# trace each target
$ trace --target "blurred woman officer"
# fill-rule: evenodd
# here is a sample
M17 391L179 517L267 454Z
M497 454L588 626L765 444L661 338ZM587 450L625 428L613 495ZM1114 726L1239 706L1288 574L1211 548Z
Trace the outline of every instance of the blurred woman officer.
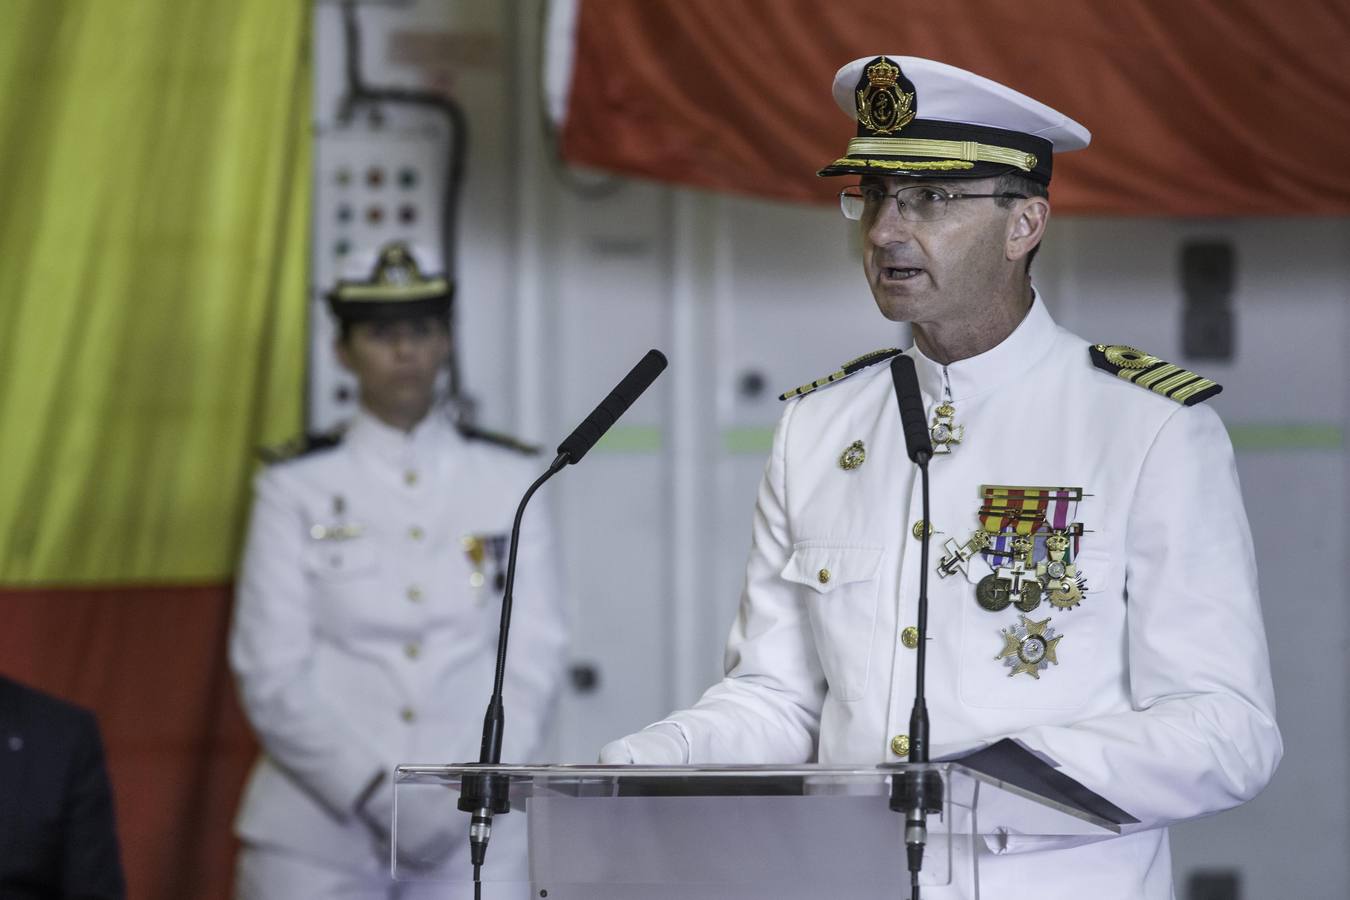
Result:
M408 248L400 244L384 248L368 281L341 281L328 300L341 328L336 353L359 382L360 410L339 437L318 441L260 473L238 587L229 654L246 711L263 747L245 792L235 827L243 845L236 873L239 900L341 897L345 900L460 896L463 886L395 884L389 874L393 768L399 763L477 761L483 713L491 688L508 538L516 504L540 468L515 450L456 428L435 400L437 375L450 358L450 283L421 273ZM532 508L521 537L505 707L510 713L502 758L515 762L535 759L562 670L563 621L546 508ZM436 790L436 802L406 836L400 798L400 858L462 882L469 880L467 817ZM502 816L496 825L484 878L525 878L523 816Z

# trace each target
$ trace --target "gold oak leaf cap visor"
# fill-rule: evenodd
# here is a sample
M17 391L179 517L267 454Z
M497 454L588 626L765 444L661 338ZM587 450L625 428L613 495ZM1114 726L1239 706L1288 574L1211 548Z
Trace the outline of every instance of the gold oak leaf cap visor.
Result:
M412 249L402 241L383 245L372 264L368 263L348 273L351 277L342 278L326 296L330 309L339 320L351 322L447 316L454 293L454 285L444 274L424 274ZM423 251L419 255L425 260L431 255Z
M849 142L845 155L819 170L818 176L859 175L952 178L983 178L1014 172L1049 185L1054 154L1081 149L1090 143L1091 133L1077 122L1050 107L997 82L947 64L910 56L877 56L854 60L837 71L832 92L838 106L857 123L856 137Z

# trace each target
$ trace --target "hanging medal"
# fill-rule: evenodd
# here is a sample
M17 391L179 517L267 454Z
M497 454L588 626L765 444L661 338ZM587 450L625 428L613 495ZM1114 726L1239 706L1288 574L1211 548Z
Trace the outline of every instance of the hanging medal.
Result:
M981 490L983 501L979 513L984 532L990 536L989 547L982 552L992 571L976 585L976 601L983 609L996 612L1013 605L1023 612L1032 612L1042 603L1043 588L1036 575L1034 562L1036 543L1034 535L1044 521L1045 499L1039 489L1013 488L998 486L984 486Z
M1085 575L1076 564L1077 552L1084 530L1083 523L1074 521L1077 504L1085 494L1081 488L1051 488L1049 494L1045 519L1045 533L1041 540L1043 550L1036 565L1036 574L1046 593L1046 598L1050 605L1059 610L1070 610L1078 606L1087 591Z
M1032 612L1040 605L1042 597L1042 585L1035 576L1033 559L1035 543L1031 535L1019 535L1011 540L1012 558L1010 564L997 568L996 573L998 578L1008 582L1010 596L1015 606L1023 612Z
M1080 603L1086 588L1085 577L1078 572L1078 566L1069 558L1069 548L1074 539L1069 530L1054 530L1045 538L1046 558L1036 565L1036 572L1046 591L1048 602L1057 609L1066 610L1072 609ZM1080 523L1074 523L1080 534L1082 529Z
M944 545L946 555L939 561L938 572L940 577L945 577L958 573L965 574L970 560L990 545L990 535L982 530L976 530L964 544L958 544L955 538L947 540Z
M475 589L481 588L485 584L484 563L486 556L487 546L482 536L470 534L461 537L461 545L471 566L472 571L469 577L469 586Z
M952 452L952 445L962 442L965 426L956 425L954 421L955 409L952 403L950 383L944 366L944 399L934 409L932 423L930 427L930 436L934 454L948 454Z

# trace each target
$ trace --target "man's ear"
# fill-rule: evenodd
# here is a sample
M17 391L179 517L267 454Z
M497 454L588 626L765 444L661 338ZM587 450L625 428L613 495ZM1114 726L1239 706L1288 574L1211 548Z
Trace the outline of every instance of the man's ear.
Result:
M1033 196L1022 200L1014 201L1013 214L1009 220L1005 249L1006 259L1014 262L1024 259L1042 240L1050 215L1050 204L1046 198Z

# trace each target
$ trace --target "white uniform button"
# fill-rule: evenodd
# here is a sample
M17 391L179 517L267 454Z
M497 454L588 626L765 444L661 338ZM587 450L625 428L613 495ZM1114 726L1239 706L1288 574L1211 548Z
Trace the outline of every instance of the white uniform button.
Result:
M472 588L481 588L485 581L484 575L480 572L473 572L469 577L469 583Z
M925 532L931 536L934 531L930 522L921 519L915 522L911 529L912 536L917 539L921 540L924 536Z
M908 735L902 734L893 737L890 742L890 751L897 756L904 757L908 756L910 748L910 739Z
M413 470L406 470L403 477L406 485L411 486L415 485L418 480L418 473Z
M423 593L419 586L414 585L407 587L406 595L408 600L412 602L420 602L423 597Z
M419 541L423 539L424 535L423 529L417 526L412 526L409 530L409 537L415 541Z
M817 577L820 584L825 584L829 582L831 577L831 572L827 569L823 568L819 570Z
M919 643L919 634L918 629L914 626L906 626L901 633L901 642L904 647L908 649L916 649Z
M410 660L414 660L418 658L420 651L420 645L415 642L406 643L404 650L405 654Z
M416 712L410 707L405 706L400 711L400 717L403 722L411 724L416 720Z

